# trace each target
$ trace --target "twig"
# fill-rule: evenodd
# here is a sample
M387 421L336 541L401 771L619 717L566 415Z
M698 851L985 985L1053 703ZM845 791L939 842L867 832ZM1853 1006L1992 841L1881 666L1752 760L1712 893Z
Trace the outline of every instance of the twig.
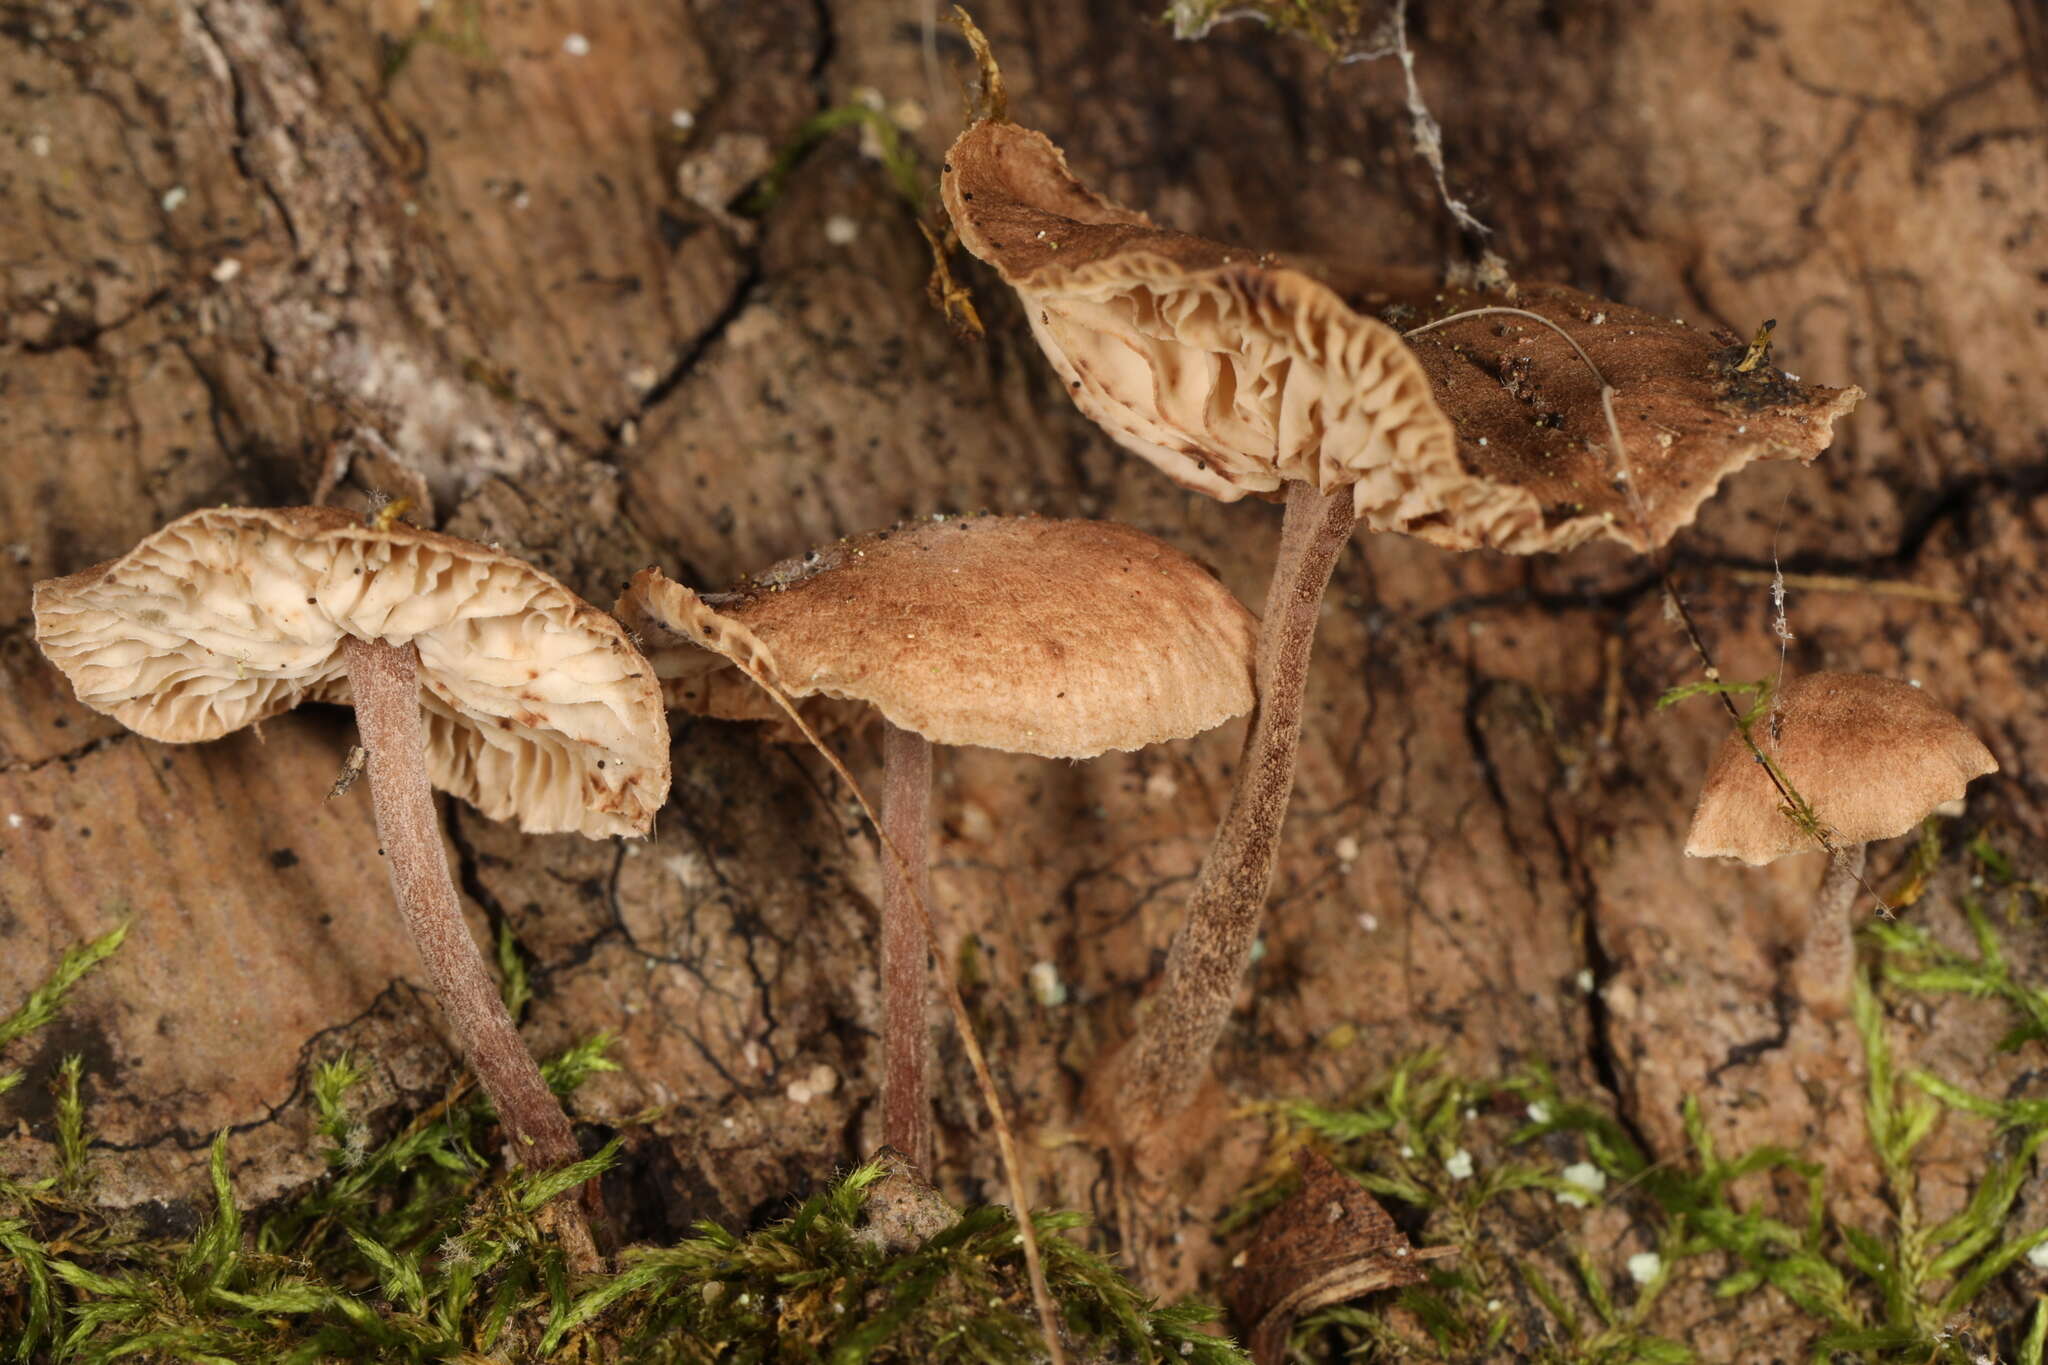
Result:
M1786 573L1780 575L1752 569L1736 569L1729 572L1729 578L1735 583L1746 586L1770 585L1781 578L1786 587L1812 592L1889 597L1948 605L1962 605L1966 600L1965 595L1954 590L1921 585L1901 580L1865 579L1847 575Z

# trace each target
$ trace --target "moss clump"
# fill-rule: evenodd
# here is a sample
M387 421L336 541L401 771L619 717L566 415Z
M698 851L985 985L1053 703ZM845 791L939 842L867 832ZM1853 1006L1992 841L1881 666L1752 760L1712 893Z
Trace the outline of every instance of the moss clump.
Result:
M100 1365L120 1359L249 1362L513 1360L640 1362L1024 1362L1043 1355L1013 1218L1007 1209L943 1210L915 1239L888 1234L875 1201L883 1168L863 1165L804 1202L790 1217L744 1234L707 1223L673 1246L627 1248L616 1274L572 1279L538 1222L543 1204L615 1163L619 1139L580 1164L540 1173L493 1170L494 1120L466 1080L388 1139L376 1142L349 1102L362 1075L345 1055L317 1067L310 1091L330 1176L296 1203L251 1217L234 1202L225 1133L210 1152L215 1211L189 1239L143 1237L88 1205L89 1150L75 1064L57 1071L55 1171L34 1183L0 1183L0 1357ZM1159 1309L1104 1260L1060 1235L1080 1222L1078 1214L1036 1214L1048 1276L1079 1359L1236 1365L1247 1359L1232 1343L1204 1332L1213 1313L1196 1305ZM119 944L120 932L73 950L20 1010L0 1023L0 1043L18 1040L54 1017L66 991ZM561 1094L608 1064L601 1035L542 1068ZM517 953L501 943L509 997L523 1004L526 976Z
M1898 1072L1879 995L1859 978L1852 1013L1869 1077L1862 1107L1892 1218L1879 1235L1840 1221L1829 1211L1827 1168L1778 1147L1725 1156L1716 1149L1696 1100L1684 1114L1691 1150L1682 1160L1654 1162L1603 1105L1564 1095L1541 1065L1485 1082L1450 1075L1428 1054L1405 1062L1352 1104L1334 1109L1300 1102L1271 1106L1278 1158L1305 1142L1319 1145L1377 1195L1421 1212L1424 1242L1457 1245L1461 1256L1393 1299L1401 1314L1344 1305L1299 1322L1293 1344L1304 1357L1481 1361L1505 1357L1555 1362L1678 1362L1696 1359L1686 1344L1656 1333L1656 1303L1681 1267L1710 1275L1718 1299L1772 1295L1771 1319L1794 1313L1810 1322L1812 1361L1862 1360L1883 1365L1979 1365L2002 1359L2040 1365L2048 1338L2048 1300L2035 1305L1987 1292L2048 1240L2048 1230L2009 1227L2016 1200L2048 1135L2048 1100L1985 1097L1924 1070ZM1948 949L1922 926L1873 919L1865 935L1879 950L1879 978L1891 992L1956 992L2007 1004L2016 1022L2002 1045L2011 1049L2048 1039L2048 992L2017 978L1984 906L1968 897L1961 904L1978 952ZM1922 1216L1919 1194L1921 1144L1951 1110L1997 1122L1964 1208L1937 1223ZM1583 1226L1589 1207L1618 1202L1647 1248L1627 1257ZM1805 1217L1787 1218L1742 1194L1761 1173L1804 1193ZM1538 1252L1518 1252L1514 1230L1539 1212L1560 1227ZM1276 1159L1273 1176L1233 1217L1244 1222L1285 1192L1284 1164ZM2010 869L1976 853L1987 875L2011 883ZM2010 891L2014 917L2031 884ZM1538 1210L1545 1192L1562 1207Z

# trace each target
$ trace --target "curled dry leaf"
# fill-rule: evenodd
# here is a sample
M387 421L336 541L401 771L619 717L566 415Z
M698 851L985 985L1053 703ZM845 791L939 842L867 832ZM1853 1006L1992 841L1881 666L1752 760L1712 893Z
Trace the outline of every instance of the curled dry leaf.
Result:
M1288 1333L1297 1318L1324 1307L1383 1290L1420 1283L1425 1277L1424 1262L1454 1253L1450 1247L1415 1249L1369 1192L1320 1154L1303 1148L1297 1155L1302 1177L1302 1187L1260 1221L1224 1287L1225 1299L1258 1365L1272 1365L1285 1359Z

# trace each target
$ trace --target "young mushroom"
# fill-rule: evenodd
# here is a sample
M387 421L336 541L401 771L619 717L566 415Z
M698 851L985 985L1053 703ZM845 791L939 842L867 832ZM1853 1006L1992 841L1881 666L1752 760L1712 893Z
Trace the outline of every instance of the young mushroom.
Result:
M729 696L714 680L732 664L795 697L837 698L870 705L884 718L884 830L915 873L925 872L932 744L969 745L1052 758L1080 759L1198 734L1251 709L1254 618L1227 590L1188 556L1141 532L1115 523L969 515L935 520L850 539L771 569L733 593L701 597L650 568L637 575L616 608L620 620L641 637L673 703L716 712ZM931 1170L926 1019L927 942L895 860L882 858L883 1138L926 1174Z
M463 1051L523 1163L559 1167L581 1157L568 1119L522 1042L463 918L448 869L430 788L438 787L530 832L574 831L592 837L645 833L669 786L666 719L653 672L616 623L539 570L501 551L401 524L371 524L329 508L200 510L171 523L119 558L34 588L37 643L70 680L80 700L151 739L174 743L205 742L313 700L354 705L379 836L401 912ZM587 1223L573 1201L559 1201L552 1216L574 1267L598 1266Z
M1472 385L1442 387L1396 330L1350 307L1326 285L1265 255L1164 229L1081 185L1045 136L994 116L970 126L947 153L941 192L959 240L1017 292L1035 336L1076 406L1119 442L1186 486L1216 498L1285 497L1285 518L1258 642L1258 706L1228 807L1136 1039L1095 1076L1107 1128L1149 1168L1186 1155L1186 1131L1170 1122L1200 1089L1254 943L1294 777L1308 664L1322 594L1354 526L1410 534L1447 548L1530 553L1563 550L1604 536L1647 551L1689 521L1703 493L1734 465L1756 457L1813 457L1854 393L1780 385L1770 392L1802 416L1752 440L1742 405L1723 401L1711 385L1686 388L1684 440L1654 441L1653 426L1675 414L1672 403L1624 406L1619 421L1631 445L1657 444L1657 474L1623 500L1630 470L1615 465L1601 384L1583 369L1545 372L1555 390L1577 389L1570 413L1599 421L1599 439L1552 440L1539 412L1518 423L1535 434L1500 443L1462 430L1461 413L1493 414ZM1493 376L1493 388L1515 388L1511 366ZM1633 378L1647 391L1662 382L1653 368Z
M1799 995L1817 1014L1836 1018L1846 1010L1853 991L1854 952L1852 907L1861 889L1867 843L1906 833L1946 804L1961 801L1970 780L1998 770L1991 753L1961 722L1914 685L1875 675L1822 672L1795 678L1776 695L1770 714L1750 727L1757 751L1776 769L1778 778L1807 805L1819 829L1809 829L1790 813L1778 786L1738 731L1724 739L1705 778L1685 850L1690 857L1732 857L1755 867L1792 855L1822 851L1822 832L1833 849L1811 910L1807 934L1793 970Z

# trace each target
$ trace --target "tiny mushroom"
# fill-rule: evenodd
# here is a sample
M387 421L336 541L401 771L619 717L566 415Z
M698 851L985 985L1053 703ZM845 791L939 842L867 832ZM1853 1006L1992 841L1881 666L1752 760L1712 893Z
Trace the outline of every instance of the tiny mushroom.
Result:
M310 701L352 703L364 747L378 833L400 909L463 1051L523 1160L554 1167L580 1159L570 1122L523 1044L463 918L450 877L430 787L438 787L530 832L574 831L591 837L645 833L669 786L666 721L654 673L615 622L527 563L497 550L380 517L371 523L333 508L202 509L171 523L119 558L35 587L37 643L70 680L80 700L149 738L175 743L208 741ZM562 1200L550 1214L576 1269L599 1265L587 1224L575 1201Z
M1293 782L1308 665L1322 594L1354 526L1410 534L1446 548L1530 553L1565 550L1603 536L1646 551L1666 542L1725 473L1750 458L1815 455L1857 393L1771 384L1701 379L1620 414L1619 439L1638 447L1683 413L1683 440L1655 441L1663 455L1635 495L1608 439L1612 391L1583 371L1556 371L1541 397L1572 392L1558 413L1515 393L1537 338L1528 321L1454 323L1513 337L1521 351L1482 382L1448 356L1426 363L1385 320L1357 310L1327 284L1266 254L1169 230L1081 185L1054 143L995 114L968 127L947 153L940 192L962 246L993 267L1020 298L1035 337L1074 403L1113 438L1185 486L1216 498L1285 497L1285 516L1258 643L1258 703L1234 791L1138 1037L1095 1075L1098 1119L1149 1168L1175 1163L1200 1137L1166 1120L1194 1101L1253 948ZM1468 415L1497 423L1494 395L1503 389L1525 439L1504 443L1464 429ZM1712 368L1721 358L1665 346L1628 377L1653 390L1675 355ZM1771 402L1797 407L1800 419L1748 435L1744 413ZM1452 321L1443 315L1392 314L1434 329ZM984 48L984 87L998 85ZM1569 322L1581 333L1594 325L1590 313Z
M1775 768L1779 779L1806 803L1833 850L1816 898L1796 970L1802 996L1815 1012L1832 1016L1844 1012L1852 992L1854 963L1852 905L1860 892L1867 843L1907 833L1935 811L1961 799L1970 780L1998 770L1991 753L1960 721L1914 685L1877 675L1820 672L1796 678L1777 693L1770 713L1750 727L1757 751ZM1784 795L1737 731L1721 744L1705 780L1685 850L1692 857L1731 857L1753 866L1823 849L1816 833L1788 814Z
M927 868L931 744L969 745L1046 757L1080 759L1198 734L1251 709L1254 618L1227 590L1191 558L1149 535L1115 523L980 515L935 519L847 540L771 569L732 593L701 597L650 568L637 575L615 610L643 641L673 705L750 719L760 716L715 681L733 666L795 698L826 697L871 705L885 721L883 828L918 876ZM924 1173L932 1168L926 1072L926 942L907 885L888 856L883 857L883 1137Z

